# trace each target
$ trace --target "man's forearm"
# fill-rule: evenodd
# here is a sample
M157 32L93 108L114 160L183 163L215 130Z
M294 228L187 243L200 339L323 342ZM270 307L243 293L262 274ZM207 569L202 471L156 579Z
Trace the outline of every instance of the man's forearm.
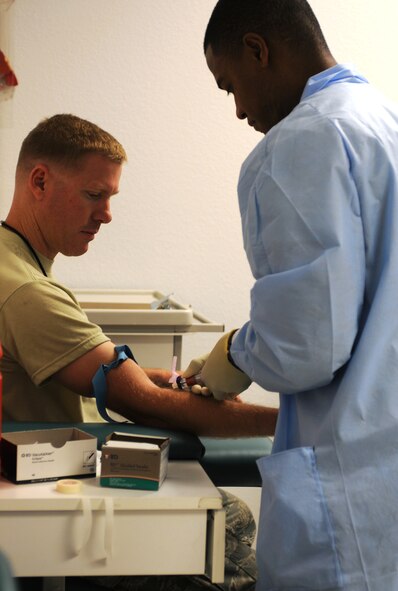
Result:
M107 404L109 408L121 414L132 421L150 425L179 429L202 435L225 437L253 436L272 435L275 430L277 414L277 409L254 405L241 402L227 401L220 402L213 399L171 389L157 387L148 377L143 370L131 362L127 361L109 373L107 378L108 386Z
M273 435L275 428L277 416L277 409L243 403L239 401L218 401L212 398L208 398L170 388L160 388L151 381L145 371L131 360L127 360L107 374L107 394L106 403L108 408L135 422L139 422L143 424L178 429L201 435L224 437L246 437Z
M161 426L189 431L198 435L217 437L245 437L274 436L278 413L278 409L240 402L230 401L219 402L211 398L205 398L185 393L179 396L184 397L177 405L177 412L168 417L169 413L165 410ZM143 422L148 425L156 423L157 417L144 417Z
M146 374L152 382L161 387L168 387L170 376L171 378L171 371L166 369L148 368L143 368Z

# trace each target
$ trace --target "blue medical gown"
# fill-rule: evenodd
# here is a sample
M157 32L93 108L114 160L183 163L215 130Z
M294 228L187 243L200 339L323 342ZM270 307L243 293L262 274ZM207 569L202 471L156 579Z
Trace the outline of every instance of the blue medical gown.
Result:
M263 483L258 543L259 591L298 590L398 591L398 111L349 66L338 65L309 79L299 105L264 137L243 164L238 189L245 249L256 281L251 291L251 320L237 333L230 349L235 363L257 383L269 390L280 392L280 411L272 456L258 461Z

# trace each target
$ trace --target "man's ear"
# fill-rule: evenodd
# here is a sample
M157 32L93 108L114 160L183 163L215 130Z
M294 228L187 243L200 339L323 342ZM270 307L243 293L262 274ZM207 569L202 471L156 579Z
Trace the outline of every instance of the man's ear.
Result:
M48 179L48 169L46 165L42 164L37 164L31 171L29 175L29 187L34 195L38 199L42 199L44 196Z
M246 51L250 52L253 57L258 61L260 66L265 67L268 65L269 59L269 50L268 45L265 40L262 36L256 33L246 33L243 38L243 45Z

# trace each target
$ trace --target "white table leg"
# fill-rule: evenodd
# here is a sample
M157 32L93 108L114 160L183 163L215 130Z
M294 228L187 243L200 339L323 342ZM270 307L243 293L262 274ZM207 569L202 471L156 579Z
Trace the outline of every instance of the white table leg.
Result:
M210 577L212 582L217 583L222 583L224 580L225 554L225 510L208 510L208 517L207 549L206 554L206 574Z

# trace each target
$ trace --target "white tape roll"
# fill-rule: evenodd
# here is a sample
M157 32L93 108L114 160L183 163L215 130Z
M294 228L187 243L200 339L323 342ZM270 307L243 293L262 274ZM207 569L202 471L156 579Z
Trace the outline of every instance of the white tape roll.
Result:
M66 494L76 494L81 492L82 486L81 481L72 479L65 479L57 481L56 487L56 491Z

